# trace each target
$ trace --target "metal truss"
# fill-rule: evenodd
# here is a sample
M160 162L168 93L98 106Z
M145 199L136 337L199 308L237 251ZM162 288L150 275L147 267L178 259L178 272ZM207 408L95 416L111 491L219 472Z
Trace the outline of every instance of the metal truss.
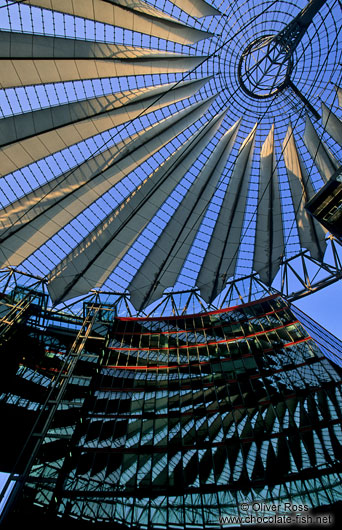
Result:
M327 238L328 247L324 263L310 256L309 252L305 250L295 256L283 260L278 274L271 287L266 285L259 279L258 273L252 273L248 275L230 280L222 292L213 303L208 304L201 298L199 289L195 288L188 290L166 292L159 300L139 314L130 302L130 296L128 292L118 293L99 290L92 290L85 296L72 302L62 304L55 308L48 304L46 309L48 318L58 314L61 318L75 318L79 320L84 318L84 305L94 302L115 308L116 314L123 316L150 316L181 315L208 311L236 305L249 302L270 294L281 294L289 303L314 293L342 279L342 242L330 235ZM32 297L32 292L40 291L48 298L46 279L36 277L14 268L8 268L0 271L0 285L2 285L2 293L13 293L18 304L26 289L28 295Z

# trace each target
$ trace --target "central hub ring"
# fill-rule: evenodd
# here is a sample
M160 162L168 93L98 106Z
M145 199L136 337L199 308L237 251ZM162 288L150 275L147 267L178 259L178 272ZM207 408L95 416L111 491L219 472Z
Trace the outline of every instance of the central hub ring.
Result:
M238 78L240 85L246 94L254 98L261 99L267 98L273 96L282 90L288 84L293 66L292 55L286 46L278 41L275 35L266 35L256 39L246 47L241 56L238 66Z

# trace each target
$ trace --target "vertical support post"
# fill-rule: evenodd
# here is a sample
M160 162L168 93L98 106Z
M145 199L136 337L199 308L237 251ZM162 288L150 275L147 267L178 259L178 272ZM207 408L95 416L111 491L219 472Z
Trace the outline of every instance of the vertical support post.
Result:
M14 471L9 477L5 487L6 491L14 480L16 483L9 501L0 517L0 525L4 522L13 507L16 503L29 476L42 444L47 434L52 421L57 410L64 396L80 356L90 335L98 314L101 309L100 304L92 304L72 345L59 372L52 385L38 416L17 460ZM24 471L19 475L16 474L16 470L21 463L22 458L27 448L30 443L32 443L32 449L28 460L25 465ZM17 305L21 310L21 304ZM0 494L1 501L2 494Z

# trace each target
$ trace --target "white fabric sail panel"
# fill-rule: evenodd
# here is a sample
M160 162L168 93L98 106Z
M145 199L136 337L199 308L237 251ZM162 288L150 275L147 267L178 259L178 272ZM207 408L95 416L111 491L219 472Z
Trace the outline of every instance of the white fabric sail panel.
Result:
M1 239L0 262L4 265L18 265L75 217L128 174L135 170L141 164L190 125L199 119L211 104L214 98L209 98L177 113L135 136L132 141L127 141L117 146L116 150L112 149L85 162L81 165L22 198L0 212L0 221L4 227Z
M288 179L294 208L301 247L309 250L312 257L322 260L326 246L325 237L326 230L306 211L305 205L315 194L313 187L297 148L291 124L290 123L283 144L283 155L287 171Z
M153 138L155 132L165 130L160 128L152 130L151 126L150 128L145 130L143 135L139 134L130 137L129 141L125 140L120 142L112 147L87 160L78 166L62 174L29 193L2 209L0 213L1 233L3 238L5 231L7 237L12 233L28 223L66 197L91 182L96 185L96 178L105 178L108 183L112 174L112 167L114 163L125 158L131 146L139 148L140 144ZM116 184L115 178L111 183L111 186Z
M60 59L69 59L73 58L84 59L112 59L131 60L143 58L155 59L162 58L188 57L183 54L145 48L106 43L86 40L66 38L55 36L49 36L33 34L17 33L13 33L6 31L0 31L0 57L4 58L49 59L53 58Z
M183 73L195 68L204 61L205 57L193 57L147 58L138 61L130 60L56 59L49 61L48 69L45 59L0 59L0 67L3 75L0 88L12 88L21 86L82 80L126 76L133 76L175 73Z
M131 102L126 105L120 105L120 101L114 104L112 110L108 109L105 112L84 120L47 131L5 146L0 149L0 177L13 172L25 166L84 140L147 114L190 97L205 84L201 81L189 82L178 85L175 89L171 90L170 85L162 86L158 89L153 89L151 95L145 99Z
M145 101L154 96L160 102L162 94L181 86L188 86L188 94L184 97L190 97L202 88L202 86L212 78L208 77L198 81L187 81L180 83L175 87L175 83L171 83L149 87L112 93L105 96L67 103L61 105L57 105L0 119L0 145L4 145L56 128L62 127L68 124L80 121L138 101Z
M218 217L197 279L197 285L200 289L201 295L205 301L212 301L224 287L227 280L234 272L238 255L238 251L241 240L244 217L248 192L250 171L252 162L257 124L256 124L243 143L240 148Z
M328 181L338 168L338 163L322 140L319 137L309 117L307 116L303 139L306 147L325 184Z
M101 0L24 0L25 4L36 6L75 16L80 17L150 35L182 44L189 45L211 36L211 34L192 28L181 23L149 5L149 13L148 15L141 11L130 10L126 9L120 5ZM138 10L140 5L146 7L145 3L135 1L134 4Z
M191 16L195 18L200 18L208 16L212 16L219 15L220 11L215 8L202 0L172 0L172 3Z
M49 287L50 294L56 303L88 292L92 287L101 286L139 235L141 231L156 213L183 177L186 172L196 160L198 155L208 142L212 134L213 127L218 120L217 116L208 132L207 127L203 126L200 131L195 134L193 138L186 141L169 159L150 175L136 191L122 203L67 256L50 274Z
M338 98L338 103L341 108L342 108L342 89L339 87L335 87L336 89L337 94Z
M72 123L97 115L128 104L132 102L141 101L153 95L157 96L163 91L167 91L173 89L174 83L159 85L156 87L149 87L112 93L107 95L48 107L7 117L0 120L0 145L8 144L21 139Z
M158 144L158 140L168 142L181 131L188 127L197 117L197 108L210 104L213 98L209 100L195 104L187 109L181 111L166 119L123 141L104 152L86 161L77 167L49 182L2 210L0 216L2 228L8 234L33 220L43 212L52 208L57 203L74 193L78 193L82 200L81 207L84 201L84 193L92 193L92 199L87 205L113 186L122 178L121 165L127 172L134 170L135 166L145 160L164 144ZM90 189L85 188L90 182ZM116 171L111 167L115 164Z
M253 267L254 270L259 273L261 280L268 285L271 285L279 269L281 259L284 253L284 239L282 219L282 212L274 142L274 123L262 147L260 155L260 174L257 213L255 244Z
M128 287L131 294L130 300L136 309L140 310L160 297L166 288L174 285L186 259L209 204L215 191L235 141L239 126L239 121L233 127L222 136L204 168L194 182L150 252ZM220 121L216 126L220 126Z
M330 136L342 147L342 122L322 101L322 122L323 126Z
M145 14L145 15L153 17L160 18L163 20L168 20L172 22L179 22L171 16L158 9L147 3L143 0L104 0L118 6L120 6L128 10L134 11Z

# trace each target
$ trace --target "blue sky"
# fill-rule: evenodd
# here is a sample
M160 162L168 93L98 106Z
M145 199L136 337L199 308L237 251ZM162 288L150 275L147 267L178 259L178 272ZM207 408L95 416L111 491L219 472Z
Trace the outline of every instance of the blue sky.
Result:
M342 292L342 282L338 281L316 293L308 296L300 300L295 302L295 305L315 320L329 331L338 337L342 340L342 321L341 314Z

